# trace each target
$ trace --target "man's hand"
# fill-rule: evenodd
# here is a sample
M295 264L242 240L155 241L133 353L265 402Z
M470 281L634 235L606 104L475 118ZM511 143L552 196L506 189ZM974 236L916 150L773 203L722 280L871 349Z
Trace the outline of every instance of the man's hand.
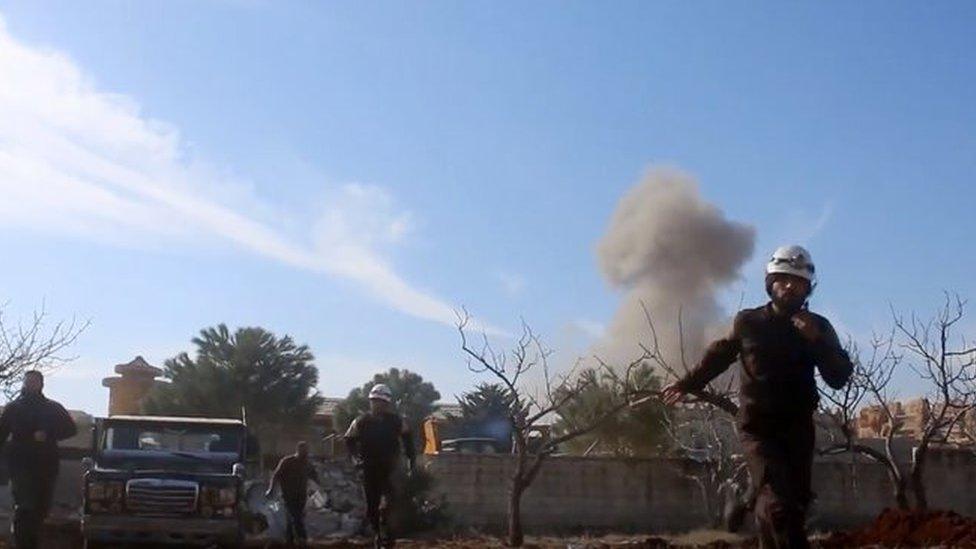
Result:
M678 388L677 383L672 383L663 389L660 394L663 403L668 406L672 406L678 403L685 395L685 394L682 390Z
M265 499L271 499L273 495L273 488L269 488L264 494Z
M35 441L40 442L45 442L47 439L47 433L42 430L38 430L34 432L33 437Z
M822 335L820 327L814 316L809 311L803 310L791 316L791 321L800 333L802 337L812 344L819 341Z

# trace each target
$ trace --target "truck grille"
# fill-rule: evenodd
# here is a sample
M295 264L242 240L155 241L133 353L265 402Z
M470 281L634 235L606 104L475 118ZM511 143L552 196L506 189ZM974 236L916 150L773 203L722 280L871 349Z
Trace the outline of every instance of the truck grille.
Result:
M198 493L198 486L196 482L179 480L157 479L133 479L128 482L126 488L126 505L129 512L140 515L180 515L191 514L195 512Z

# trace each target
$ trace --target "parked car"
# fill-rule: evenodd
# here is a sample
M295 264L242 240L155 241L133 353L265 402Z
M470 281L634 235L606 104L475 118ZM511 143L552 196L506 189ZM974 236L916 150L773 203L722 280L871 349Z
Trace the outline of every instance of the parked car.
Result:
M82 530L86 547L95 547L107 544L136 544L140 543L237 547L243 543L242 515L244 511L243 487L249 438L243 421L227 419L135 416L113 416L108 418L96 418L93 430L93 457L86 460L83 497Z
M492 454L500 452L499 447L500 443L495 439L487 437L470 437L466 438L449 439L442 441L440 453L477 454Z

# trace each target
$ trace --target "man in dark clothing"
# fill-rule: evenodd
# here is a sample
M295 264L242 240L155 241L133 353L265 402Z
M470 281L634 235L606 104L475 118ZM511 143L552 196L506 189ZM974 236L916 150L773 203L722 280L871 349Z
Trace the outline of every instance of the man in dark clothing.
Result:
M740 435L756 494L755 512L762 548L808 548L805 530L805 515L811 498L810 481L815 439L813 415L819 400L814 370L818 369L823 380L834 389L842 388L852 374L852 364L828 320L808 310L807 301L815 284L814 265L807 251L800 246L786 246L776 250L766 268L766 288L771 301L762 307L740 311L735 318L731 334L712 343L697 367L685 377L661 391L665 404L674 404L684 395L702 390L706 384L723 372L738 358L741 364L739 415Z
M269 487L265 495L270 498L276 486L280 488L287 515L286 542L288 547L294 547L297 540L299 545L304 546L307 540L307 535L304 522L308 490L307 481L310 479L319 484L319 478L315 469L308 458L308 447L306 442L302 441L297 444L295 454L289 455L282 458L273 473Z
M37 548L41 528L51 506L56 480L59 470L59 455L57 443L76 434L76 425L64 407L43 395L44 377L39 371L28 371L25 375L21 394L6 406L0 416L0 447L10 438L8 457L12 494L14 502L14 514L11 526L14 543L18 549Z
M374 531L376 547L393 547L393 538L388 525L388 513L393 496L392 475L396 467L401 448L408 459L410 470L414 468L415 452L408 426L393 408L391 390L384 384L376 384L369 393L370 411L357 417L350 426L345 436L350 455L362 467L364 488L367 506L367 517Z

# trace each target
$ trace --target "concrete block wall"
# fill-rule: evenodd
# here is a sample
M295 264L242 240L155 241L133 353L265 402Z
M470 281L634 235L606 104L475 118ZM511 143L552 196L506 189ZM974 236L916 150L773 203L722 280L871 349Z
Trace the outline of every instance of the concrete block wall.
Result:
M673 460L634 460L576 457L555 457L547 461L533 485L526 491L522 504L524 526L530 531L673 531L693 528L705 520L696 486L680 474L683 464ZM490 529L502 528L505 522L513 461L506 455L442 455L429 457L427 465L437 480L436 490L447 502L457 525Z
M812 473L812 488L815 498L808 514L808 526L815 530L829 530L863 524L873 519L886 507L894 506L893 492L885 470L879 465L861 458L845 461L815 462Z
M527 491L522 501L523 523L527 531L536 533L593 531L644 532L682 531L702 527L708 522L697 485L684 476L695 464L666 459L634 459L555 457L547 461L535 482ZM456 525L492 530L502 529L505 525L513 458L506 455L441 455L427 456L427 466L437 479L436 490L447 502ZM853 458L814 463L813 489L817 497L808 516L811 529L829 530L862 524L875 518L883 509L894 505L891 486L884 468L872 462ZM976 454L968 451L940 451L930 453L926 477L931 508L952 510L973 517L976 512Z
M928 456L925 470L924 481L927 487L927 494L931 508L935 508L959 510L967 510L965 514L976 515L976 448L951 451L930 452Z

